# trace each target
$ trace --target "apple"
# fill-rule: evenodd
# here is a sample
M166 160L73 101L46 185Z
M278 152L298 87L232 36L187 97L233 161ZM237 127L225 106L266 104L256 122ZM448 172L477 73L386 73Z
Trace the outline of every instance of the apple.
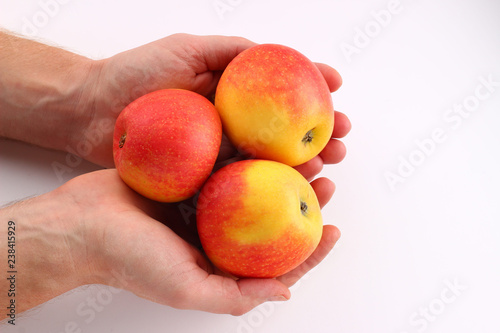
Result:
M215 163L221 142L222 130L220 119L216 109L208 99L191 91L176 89L165 89L152 92L141 97L129 104L119 115L115 125L113 141L113 150L115 165L122 180L137 192L148 198L163 202L177 202L193 196L201 187L209 176Z
M211 176L202 188L197 205L197 228L203 249L212 263L220 269L237 277L270 278L280 276L295 268L308 258L318 245L322 235L322 218L319 204L315 192L308 182L300 173L290 166L274 161L256 159L234 162L220 169Z
M307 162L319 153L330 140L334 125L334 111L329 87L321 73L313 62L294 49L276 44L261 44L245 50L233 59L224 71L217 86L215 98L215 106L220 114L224 131L232 143L242 151L256 158L273 160L294 166Z

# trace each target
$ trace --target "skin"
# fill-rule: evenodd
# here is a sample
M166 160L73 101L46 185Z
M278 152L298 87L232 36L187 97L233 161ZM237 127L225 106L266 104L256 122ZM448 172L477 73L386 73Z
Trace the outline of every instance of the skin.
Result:
M100 283L126 289L144 298L174 307L240 315L268 300L285 300L290 298L290 287L329 253L341 234L335 226L325 225L319 246L305 262L290 272L275 279L232 279L215 270L200 251L192 216L181 213L192 206L190 200L177 204L162 204L151 201L135 193L121 181L115 169L94 172L77 177L51 192L0 209L0 249L7 249L7 220L16 221L17 277L16 313L23 312L78 286L91 283ZM83 158L106 167L113 167L112 144L112 126L121 110L140 95L163 88L180 88L194 91L210 98L213 94L222 71L237 54L256 44L240 37L173 35L103 60L96 61L53 47L0 32L0 136L62 151L76 151ZM310 180L327 164L340 162L345 155L345 147L339 139L350 131L350 122L344 114L336 111L333 138L319 155L296 169ZM318 178L311 183L321 207L329 201L334 191L334 184L326 178ZM341 78L335 70L325 64L316 64L333 92L341 86ZM217 168L241 158L227 141L223 141L219 154ZM83 153L75 149L97 133L101 139ZM0 292L0 304L5 307L9 301L5 292ZM0 290L7 290L9 281L0 278ZM7 272L7 260L0 260L0 271Z

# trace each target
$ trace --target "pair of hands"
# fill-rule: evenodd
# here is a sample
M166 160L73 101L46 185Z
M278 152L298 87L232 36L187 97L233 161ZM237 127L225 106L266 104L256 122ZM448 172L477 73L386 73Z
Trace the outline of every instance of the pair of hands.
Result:
M53 215L40 220L40 225L50 218L50 227L37 228L55 236L54 242L44 242L35 257L55 251L59 252L61 269L66 265L64 280L58 287L41 285L37 304L82 284L97 283L123 288L141 297L177 308L194 309L217 313L243 314L263 302L289 299L291 286L328 254L340 236L339 229L325 224L320 245L307 261L289 273L275 279L233 279L217 271L200 251L197 240L195 223L187 217L185 207L192 207L189 201L177 204L164 204L153 202L135 193L123 183L114 169L107 169L79 176L53 191L32 200L33 207L52 207L59 202ZM97 134L103 138L81 157L107 167L112 167L112 130L102 130L102 122L114 122L120 111L128 104L145 93L164 88L180 88L194 91L210 98L214 93L222 71L238 53L256 44L243 38L215 36L206 37L176 34L138 48L118 54L108 59L90 62L85 89L77 108L77 129L68 140L70 146L89 139ZM310 180L320 172L324 164L338 163L345 157L345 148L342 142L336 139L345 136L350 130L349 119L343 114L336 111L333 138L319 155L296 169ZM318 178L311 183L322 207L329 201L334 191L334 184L326 178ZM341 78L333 68L323 64L317 64L332 92L341 86ZM226 139L222 144L217 164L224 165L239 155ZM45 237L40 231L37 237ZM64 276L50 272L52 276ZM43 213L49 210L40 208Z

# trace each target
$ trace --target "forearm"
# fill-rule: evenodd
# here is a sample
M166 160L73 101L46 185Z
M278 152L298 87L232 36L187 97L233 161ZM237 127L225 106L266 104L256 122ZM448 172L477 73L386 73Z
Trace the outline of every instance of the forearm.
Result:
M28 309L32 308L76 287L93 282L87 259L85 232L81 226L71 223L71 215L75 215L79 212L69 213L68 209L63 208L66 203L54 199L54 195L50 193L18 203L0 210L0 287L0 307L5 310L0 312L0 320L4 319L10 310L5 309L14 301L16 315Z
M74 144L82 134L82 130L91 119L93 111L89 109L93 86L98 74L93 68L94 62L89 59L61 49L11 35L0 31L0 136L26 142L53 149L66 150L68 145Z

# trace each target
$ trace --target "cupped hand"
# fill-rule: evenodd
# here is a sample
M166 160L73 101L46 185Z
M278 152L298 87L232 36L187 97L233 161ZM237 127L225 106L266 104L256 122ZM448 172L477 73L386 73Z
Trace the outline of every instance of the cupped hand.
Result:
M321 242L316 250L307 261L291 272L275 279L242 279L236 280L221 273L209 262L198 248L189 243L175 232L186 223L175 204L162 204L151 201L139 195L123 183L115 169L108 169L86 174L71 180L59 188L55 192L77 205L83 213L74 215L75 223L85 225L86 235L88 272L94 277L92 282L110 285L128 290L141 297L176 308L201 310L216 313L227 313L239 316L266 301L285 300L291 297L289 287L327 255L341 234L335 226L325 226ZM322 206L328 201L331 188L325 191L320 183L312 182Z
M82 138L99 136L103 137L100 143L94 146L92 150L88 155L83 157L90 161L103 166L110 167L114 166L112 155L112 128L101 124L114 124L120 112L130 103L141 96L153 91L161 89L187 89L208 97L214 94L217 83L224 69L231 60L242 51L256 44L241 37L209 36L199 36L184 34L175 34L142 46L115 55L109 58L94 62L92 71L99 73L91 77L98 78L95 83L90 85L92 90L88 111L83 115L81 123L84 128Z
M81 117L82 134L80 140L87 138L100 138L100 140L90 140L93 146L83 158L106 167L114 167L112 153L112 132L115 121L121 111L132 101L145 94L159 89L174 88L191 90L211 99L213 95L222 72L233 58L246 49L257 44L241 37L214 36L198 36L186 34L175 34L153 42L118 54L109 58L93 62L92 70L97 81L88 85L91 90L88 109ZM339 140L332 139L320 156L301 168L307 176L309 167L316 173L324 163L338 163L345 154L345 148ZM338 72L326 64L316 64L333 92L340 87L342 80ZM339 138L347 134L350 128L349 120L342 113L336 112L333 138Z
M99 254L95 256L95 266L102 283L127 289L144 298L178 308L187 308L219 313L243 314L266 300L284 300L290 297L289 287L325 257L333 247L340 235L339 229L325 224L321 241L315 252L301 265L287 274L275 279L233 279L222 274L204 257L197 243L195 223L189 224L194 208L192 202L162 205L150 201L138 195L122 183L115 170L104 170L76 178L64 186L65 190L72 192L96 212L101 212L92 221L92 238L98 240ZM205 37L180 34L171 36L98 62L96 68L100 71L99 82L95 87L95 102L87 120L87 131L95 131L100 121L111 119L113 123L122 109L132 101L140 96L152 91L165 88L179 88L191 90L210 98L214 92L222 71L236 55L255 44L245 39L236 37L211 36ZM350 131L350 122L343 113L335 112L335 127L331 140L319 156L295 168L310 180L320 172L324 164L337 163L345 157L345 147L339 139ZM101 165L112 166L111 133L105 134L104 142L93 150L86 158ZM329 201L335 189L334 184L326 178L320 178L311 182L322 207ZM333 68L323 64L317 64L332 92L341 86L341 78ZM218 161L220 166L240 157L228 141L223 141ZM103 184L98 188L92 187L92 183Z

